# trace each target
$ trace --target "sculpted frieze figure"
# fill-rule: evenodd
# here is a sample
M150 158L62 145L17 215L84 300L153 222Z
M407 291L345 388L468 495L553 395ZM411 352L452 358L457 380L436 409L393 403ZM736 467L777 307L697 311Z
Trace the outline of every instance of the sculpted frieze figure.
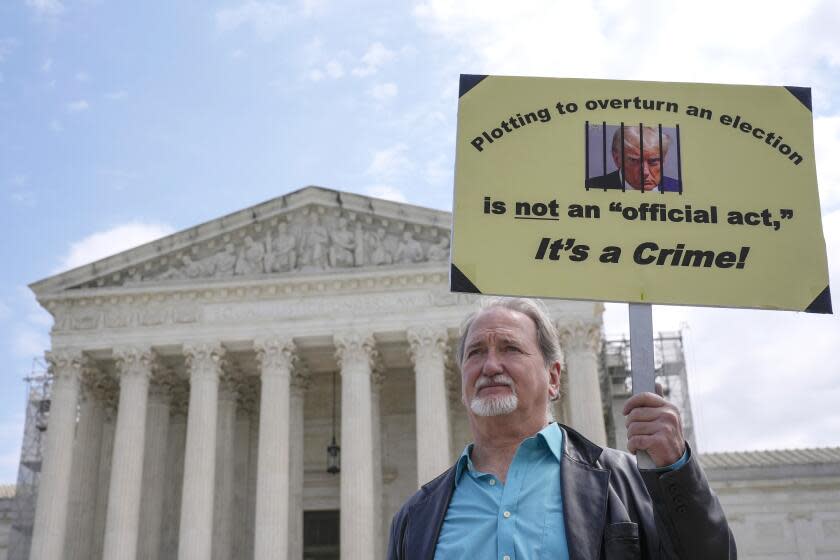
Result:
M428 260L433 261L445 261L449 260L450 250L450 236L444 235L438 242L430 246L427 253Z
M329 264L333 267L354 267L355 261L356 237L355 233L349 229L347 219L342 217L338 221L338 227L330 232L331 245L329 249Z
M387 249L385 245L386 237L386 233L384 228L380 227L375 231L369 231L364 234L365 251L366 259L366 264L373 265L383 265L392 264L393 260L392 255Z
M408 263L416 263L424 260L424 253L422 245L416 240L411 233L407 231L403 233L402 240L397 249L395 259L397 262Z
M259 274L265 272L264 262L265 260L265 247L263 243L256 241L249 235L244 238L244 245L240 250L236 263L234 271L235 275L248 275Z
M327 267L328 263L328 252L327 248L329 241L329 233L326 227L321 225L318 214L310 214L308 220L306 227L303 233L301 245L301 262L302 268L309 269L323 269Z
M288 223L282 222L277 226L276 234L272 237L269 232L268 239L269 254L267 257L267 269L272 272L288 272L296 269L298 262L298 257L296 248L297 244L297 240L295 236L289 232Z
M443 228L423 235L402 228L412 226L386 220L375 221L369 217L363 219L354 213L334 210L325 212L323 208L305 208L280 218L272 227L268 223L246 226L247 230L223 234L224 244L215 245L220 239L198 244L148 262L135 264L121 273L113 273L85 283L85 287L136 285L141 282L177 280L182 281L226 278L301 271L318 271L327 269L419 263L425 261L444 262L448 259L450 242L448 232ZM127 323L114 315L109 326ZM87 328L95 328L94 321L89 319ZM72 328L86 328L80 324L74 324Z

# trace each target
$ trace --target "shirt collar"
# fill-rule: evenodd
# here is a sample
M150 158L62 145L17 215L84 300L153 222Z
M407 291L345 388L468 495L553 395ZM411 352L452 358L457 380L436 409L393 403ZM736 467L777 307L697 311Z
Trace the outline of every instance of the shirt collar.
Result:
M543 441L557 461L561 462L563 450L563 433L556 422L551 422L533 437ZM457 486L464 472L470 470L474 469L471 458L471 454L474 444L470 443L463 450L455 466L455 485Z

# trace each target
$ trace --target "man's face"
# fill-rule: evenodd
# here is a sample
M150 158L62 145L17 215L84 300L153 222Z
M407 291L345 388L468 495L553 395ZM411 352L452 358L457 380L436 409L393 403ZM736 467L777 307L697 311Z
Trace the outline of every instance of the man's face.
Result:
M466 338L464 354L461 365L462 375L462 399L470 414L478 416L493 416L511 413L517 411L527 416L538 415L540 420L545 417L549 398L554 398L559 390L560 362L546 366L538 345L536 325L529 317L519 312L499 307L495 307L481 312L473 322Z
M648 191L657 188L661 179L661 164L659 146L654 144L649 149L646 145L643 158L638 146L625 144L624 151L624 161L622 166L622 157L621 150L612 153L616 164L619 168L623 168L624 178L634 189L641 189L640 185L644 184L644 190ZM661 155L664 156L664 151Z

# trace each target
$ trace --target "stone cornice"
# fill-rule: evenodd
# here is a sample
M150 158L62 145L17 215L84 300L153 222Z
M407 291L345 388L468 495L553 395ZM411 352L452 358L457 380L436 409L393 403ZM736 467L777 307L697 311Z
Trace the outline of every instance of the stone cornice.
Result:
M421 228L435 228L439 230L449 230L452 216L447 212L439 211L316 187L308 187L295 192L176 233L161 239L90 264L42 280L29 285L39 297L98 279L120 282L146 270L148 264L189 248L218 239L225 244L225 235L231 235L308 207L316 208L319 213L330 213L340 216L359 217L365 220L376 220L380 223L402 223ZM134 267L135 273L128 272Z

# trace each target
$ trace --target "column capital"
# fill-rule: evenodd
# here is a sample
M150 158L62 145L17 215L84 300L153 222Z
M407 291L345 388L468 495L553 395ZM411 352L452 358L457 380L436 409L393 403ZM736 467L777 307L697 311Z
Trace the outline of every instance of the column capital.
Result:
M45 352L45 358L49 366L49 371L54 380L64 379L65 380L80 380L84 361L83 353L80 349L72 348L60 348Z
M601 342L601 328L598 324L581 321L567 322L559 323L557 327L561 345L564 351L587 351L596 353L600 350Z
M337 333L333 336L336 349L335 357L338 363L343 372L349 364L363 364L368 368L372 370L378 357L375 340L372 333L357 331L348 331L341 333Z
M176 374L173 368L162 363L158 356L151 363L150 397L152 397L172 402L173 387L176 381Z
M183 352L186 358L186 363L191 378L196 375L218 377L220 374L225 354L225 350L220 343L215 343L204 342L200 343L192 343L183 345Z
M300 361L298 361L292 373L292 376L290 381L292 389L297 391L304 392L308 390L311 384L311 374L307 366Z
M147 347L127 346L114 348L113 353L120 379L127 377L133 377L150 379L152 375L152 366L155 359L155 354Z
M269 374L290 375L292 370L295 366L296 360L296 346L294 342L291 338L281 337L266 337L254 341L254 345L257 360L261 367L261 375Z
M412 361L416 366L417 361L430 357L442 356L446 358L448 342L448 337L447 328L438 326L420 326L407 329L406 334L409 344L409 354Z
M238 406L244 411L249 414L254 414L258 408L257 387L255 381L249 378L242 378L237 381L237 391Z
M170 392L170 414L174 416L177 415L186 415L188 407L188 394L189 386L187 382L176 382L172 384Z

